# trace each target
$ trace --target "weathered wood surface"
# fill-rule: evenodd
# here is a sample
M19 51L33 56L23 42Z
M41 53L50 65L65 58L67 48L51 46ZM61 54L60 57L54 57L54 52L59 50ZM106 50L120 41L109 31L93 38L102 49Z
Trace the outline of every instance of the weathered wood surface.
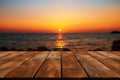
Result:
M13 58L8 61L4 63L0 64L0 77L4 77L5 76L14 69L18 67L20 65L26 61L34 55L36 55L34 53L30 52L28 53L24 53L23 55L19 55L18 57ZM16 52L16 54L17 54L17 53Z
M99 51L97 52L107 57L115 60L120 62L120 56L115 55L115 54L103 51Z
M60 52L51 52L51 55L50 53L46 60L40 68L35 77L38 78L46 78L44 77L52 78L57 77L55 78L60 78L61 76L61 65L60 67L61 63L60 60L61 56L60 58Z
M23 51L1 51L0 54L0 78L87 78L94 77L111 78L115 77L120 78L120 52L118 51L83 51L77 50L79 51L61 51L63 52L57 51L35 51L31 52Z
M14 52L8 51L10 52L6 51L8 52L1 51L3 52L0 52L0 58L8 55L12 53Z
M90 55L99 61L112 70L116 72L120 75L120 62L117 61L109 58L105 56L101 55L96 52L89 52Z
M108 53L112 53L112 54L120 56L120 51L107 51Z
M62 55L62 74L63 78L74 78L87 77L86 73L85 72L82 68L81 66L72 52L63 52Z
M46 58L49 53L50 52L40 52L42 53L36 52L36 55L34 56L23 64L24 65L21 65L17 68L15 69L5 77L11 78L12 77L17 77L15 78L20 77L26 77L24 78L29 77L34 77L34 76L39 68ZM39 53L39 54L38 55L38 53Z
M21 57L23 53L26 53L24 52L10 52L8 53L9 52L3 54L8 54L3 56L0 58L0 64L7 62L15 58L16 57L20 56L21 54ZM0 54L1 54L1 53L0 52ZM17 53L17 54L16 55L16 53Z
M97 60L89 55L80 55L79 53L75 55L77 56L77 57L81 63L84 67L86 71L90 77L118 77L119 75L107 67Z

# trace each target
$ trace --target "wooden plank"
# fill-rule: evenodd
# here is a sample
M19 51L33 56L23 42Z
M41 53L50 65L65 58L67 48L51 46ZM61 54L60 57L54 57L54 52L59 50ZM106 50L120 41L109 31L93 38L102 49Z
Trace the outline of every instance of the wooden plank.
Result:
M18 51L13 51L15 52L8 53L10 54L0 58L1 59L6 59L13 58L21 54L25 53L25 51L20 52Z
M81 55L88 55L88 53L86 53L87 51L76 50L72 50L73 53L79 53Z
M99 53L107 57L111 58L115 60L120 61L120 56L114 55L114 54L103 51L96 51Z
M120 62L114 60L99 54L95 52L91 52L90 50L89 54L93 57L98 60L102 63L113 71L117 72L119 75L120 78Z
M1 52L0 50L0 58L3 57L4 57L14 52L12 51L3 51Z
M120 51L109 51L109 53L116 54L114 55L120 56ZM108 52L108 51L107 50L107 52Z
M9 54L4 56L0 58L0 64L4 63L11 60L11 59L23 54L24 53L26 52L24 51L21 52L17 51L19 52L15 51L10 53Z
M26 62L15 69L6 76L8 78L24 78L29 77L30 78L34 77L35 74L41 65L45 60L47 56L49 53L48 51L43 51L45 52L36 52L39 53L30 59L31 60L26 61Z
M86 73L84 71L76 58L72 52L63 52L62 55L62 77L65 78L78 78L87 77Z
M80 51L80 49L78 53L81 55L88 55L87 51Z
M44 77L51 78L60 78L61 77L61 73L60 62L60 51L58 52L59 51L54 52L56 51L52 51L46 60L41 66L35 77L38 78L46 78Z
M119 75L118 74L107 67L100 62L89 55L83 55L75 54L81 63L87 73L88 73L89 77L97 77L102 78L106 78L110 77L108 78L113 77L111 78L115 77L118 77Z
M16 68L23 63L36 54L36 53L31 52L27 52L24 54L14 58L7 62L0 65L0 76L1 78L4 77L10 72L14 69Z

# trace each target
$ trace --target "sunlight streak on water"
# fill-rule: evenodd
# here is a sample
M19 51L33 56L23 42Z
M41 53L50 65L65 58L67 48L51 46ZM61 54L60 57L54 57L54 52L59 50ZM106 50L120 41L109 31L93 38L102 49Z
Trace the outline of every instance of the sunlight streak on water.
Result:
M65 33L58 34L60 33L56 34L51 33L47 34L49 33L42 34L44 33L34 33L36 34L32 33L6 33L2 34L1 32L0 37L0 48L2 47L6 47L10 48L14 47L18 49L24 49L24 50L28 48L36 49L39 46L44 46L50 49L53 48L58 48L62 46L62 48L66 48L65 47L72 49L70 48L74 49L85 50L93 50L97 48L100 48L104 50L111 50L112 41L120 39L120 34L111 34L107 33L101 34L82 34L78 33L74 34L73 33L69 34L70 33L63 34Z
M65 44L64 40L63 42L63 37L61 33L60 34L59 32L58 37L56 44L57 48L64 48Z

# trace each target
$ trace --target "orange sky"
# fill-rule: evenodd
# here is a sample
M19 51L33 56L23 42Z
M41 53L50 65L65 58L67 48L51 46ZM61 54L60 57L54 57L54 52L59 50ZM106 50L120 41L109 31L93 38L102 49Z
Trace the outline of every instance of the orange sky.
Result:
M77 33L78 32L89 33L106 32L110 32L114 30L120 30L120 6L120 2L117 2L118 0L94 0L84 0L86 1L80 0L43 0L34 0L36 1L30 0L26 0L25 2L22 0L20 1L16 0L6 0L0 2L0 13L1 11L0 18L0 32L34 32L36 33L41 32L48 33L52 32L54 33L58 32L59 28L61 28L63 32L67 33L67 32L71 33L73 32Z

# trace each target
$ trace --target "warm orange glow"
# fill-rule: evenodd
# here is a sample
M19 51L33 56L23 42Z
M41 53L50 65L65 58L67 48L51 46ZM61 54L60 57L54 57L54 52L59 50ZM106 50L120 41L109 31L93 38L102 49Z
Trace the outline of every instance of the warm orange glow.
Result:
M83 0L51 0L56 2L55 3L54 5L52 1L46 0L49 2L47 2L44 0L37 0L41 2L36 2L36 0L30 0L31 1L33 1L30 5L29 1L25 3L24 1L24 7L23 4L18 2L15 0L14 0L15 2L6 3L6 0L5 0L5 3L7 4L0 5L0 28L0 32L35 32L40 33L38 32L51 33L56 33L60 32L65 33L73 33L82 32L86 33L93 32L91 33L102 32L110 32L114 30L120 30L120 5L115 4L107 5L109 2L109 0L105 4L104 1L104 0L102 0L102 1L104 2L99 4L100 5L96 5L96 2L101 1L99 0L87 2ZM13 3L17 2L19 5ZM72 5L71 6L71 1L72 1ZM19 0L22 1L24 0ZM4 2L3 0L2 2ZM8 1L10 0L7 0ZM73 4L74 3L76 4ZM58 27L59 26L61 27Z
M58 40L56 46L57 44L57 48L64 48L65 44L63 40Z
M58 33L58 39L56 43L57 48L64 48L65 44L65 43L62 38L63 38L62 33ZM61 29L60 30L61 32Z
M61 40L62 38L63 37L61 33L59 33L58 36L58 40Z
M63 29L59 29L59 32L63 31L61 30Z

